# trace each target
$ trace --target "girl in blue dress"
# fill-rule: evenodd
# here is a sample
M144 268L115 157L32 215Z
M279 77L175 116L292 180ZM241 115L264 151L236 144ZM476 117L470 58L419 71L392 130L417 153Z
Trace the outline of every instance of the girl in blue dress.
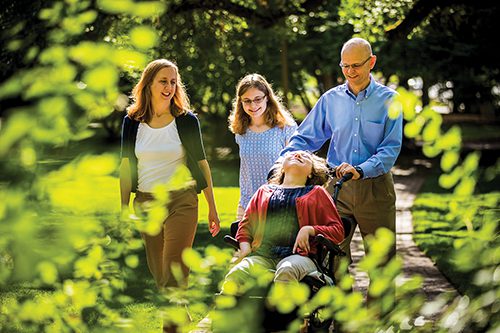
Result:
M242 78L237 85L236 92L236 97L233 104L233 108L229 117L229 128L235 135L235 140L239 147L240 167L239 181L240 189L240 199L237 212L237 218L241 219L250 199L260 186L266 183L268 173L282 150L297 127L297 125L289 111L287 111L273 91L271 86L263 76L258 74L249 74Z

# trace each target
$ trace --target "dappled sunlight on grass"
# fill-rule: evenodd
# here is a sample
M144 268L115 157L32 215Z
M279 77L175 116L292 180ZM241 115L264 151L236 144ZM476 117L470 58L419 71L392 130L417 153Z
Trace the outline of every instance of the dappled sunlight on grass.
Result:
M214 187L214 194L221 224L221 227L229 228L230 224L236 220L236 214L240 193L238 187ZM199 196L199 218L200 224L207 224L208 208L206 201L203 196L203 192Z
M422 193L416 200L412 210L414 227L414 240L421 249L436 262L439 268L461 292L472 293L478 292L480 288L471 282L479 268L483 265L493 264L499 258L494 245L499 243L494 240L495 229L498 229L498 223L500 216L498 209L500 201L500 191L483 194L478 194L471 196L461 197L451 194ZM474 259L476 251L480 252L481 256ZM468 246L474 246L474 250ZM493 260L490 264L487 260Z

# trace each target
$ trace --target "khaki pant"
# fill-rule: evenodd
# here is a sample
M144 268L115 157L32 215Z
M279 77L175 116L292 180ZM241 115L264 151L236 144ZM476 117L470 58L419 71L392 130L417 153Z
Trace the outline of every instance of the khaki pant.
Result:
M197 227L198 213L198 196L194 189L181 190L169 192L169 200L167 204L168 214L163 223L163 227L159 234L154 236L142 233L142 237L144 241L148 266L150 271L154 278L159 289L169 286L177 286L179 282L186 285L189 272L189 268L182 262L182 253L184 249L192 247ZM137 191L134 203L134 207L137 212L147 210L144 203L153 200L153 194ZM183 273L184 281L177 281L172 274L172 265L179 265Z
M336 205L341 216L352 216L357 221L363 241L367 235L374 235L378 228L384 227L395 233L396 208L395 207L395 192L393 180L391 172L378 177L358 180L351 180L344 183L340 191ZM348 254L348 258L352 263L350 248L353 233L341 243L341 247ZM326 190L333 195L334 185L338 179L334 178L329 184ZM395 255L396 251L396 246L394 243L389 255L389 259ZM365 252L369 251L365 241L364 243Z
M315 263L308 256L293 255L280 259L272 259L257 255L246 256L240 263L231 268L223 281L233 281L237 283L237 285L243 288L239 293L245 293L244 287L248 279L256 276L259 272L259 270L266 270L275 271L274 276L274 282L280 282L284 283L293 282L297 282L303 279L308 274L317 270ZM224 295L224 283L221 292Z

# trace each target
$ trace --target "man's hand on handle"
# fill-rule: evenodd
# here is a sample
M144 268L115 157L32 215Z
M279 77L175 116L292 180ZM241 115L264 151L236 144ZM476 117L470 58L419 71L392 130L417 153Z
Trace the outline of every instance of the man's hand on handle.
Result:
M341 178L343 176L348 173L352 173L353 175L352 180L356 180L361 178L359 173L355 168L355 167L345 162L344 162L337 166L335 170L335 175L337 178Z

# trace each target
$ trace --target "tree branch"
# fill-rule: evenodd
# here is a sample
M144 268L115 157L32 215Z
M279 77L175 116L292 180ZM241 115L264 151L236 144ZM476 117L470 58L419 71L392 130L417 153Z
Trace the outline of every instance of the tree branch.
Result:
M248 7L228 1L214 0L186 0L188 1L183 1L179 4L174 4L167 8L167 15L173 14L177 14L201 9L206 10L224 10L236 16L245 18L265 28L269 28L284 18L290 15L300 15L313 10L326 3L326 0L306 0L298 7L287 7L286 5L281 7L262 6L258 6L257 9L252 9Z
M492 6L497 6L496 1L492 0L483 0L479 1L475 0L420 0L413 6L401 23L394 28L386 32L386 35L389 41L395 41L405 39L410 34L412 30L420 24L436 9L442 10L451 6L463 5L488 8Z

